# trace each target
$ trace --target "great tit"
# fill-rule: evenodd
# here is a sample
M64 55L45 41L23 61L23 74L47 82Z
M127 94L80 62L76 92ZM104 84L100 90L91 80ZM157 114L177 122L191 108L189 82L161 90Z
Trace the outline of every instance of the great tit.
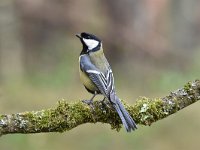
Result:
M97 94L102 94L111 104L118 114L127 132L131 132L133 130L137 129L136 123L134 121L127 111L124 107L120 100L117 96L115 90L113 73L111 68L105 56L104 55L102 46L102 42L99 38L94 35L87 33L83 32L80 34L75 35L80 39L80 40L82 44L83 48L80 54L79 61L80 65L79 66L80 78L87 91L93 94L93 97L91 98L91 102Z

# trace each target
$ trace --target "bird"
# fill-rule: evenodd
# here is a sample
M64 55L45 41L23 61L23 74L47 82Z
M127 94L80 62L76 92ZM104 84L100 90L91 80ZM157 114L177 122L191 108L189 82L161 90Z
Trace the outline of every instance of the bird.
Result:
M81 33L76 35L80 40L82 44L82 50L79 57L79 72L81 81L85 87L87 91L93 95L90 101L93 101L94 97L98 94L104 95L104 99L105 99L109 101L111 105L118 114L127 132L130 132L138 128L135 122L128 112L124 107L120 100L116 94L116 92L114 84L114 78L112 70L104 54L103 50L102 41L96 36L92 34L84 32Z

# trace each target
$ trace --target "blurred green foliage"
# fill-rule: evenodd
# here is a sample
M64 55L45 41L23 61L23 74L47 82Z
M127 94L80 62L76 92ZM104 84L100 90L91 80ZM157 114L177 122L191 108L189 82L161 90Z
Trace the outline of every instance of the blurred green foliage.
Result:
M2 0L0 6L0 113L13 113L25 111L38 110L51 107L55 105L57 101L63 98L70 101L89 98L90 96L79 81L78 64L78 57L81 50L81 45L74 35L78 32L85 31L91 32L98 35L103 39L105 52L111 64L115 77L116 88L119 96L130 103L134 103L137 97L141 96L152 97L161 97L182 86L187 82L200 77L200 63L199 59L200 53L199 36L200 38L199 1L195 0L189 1L169 1L165 0L161 1L127 1L117 0L114 2L110 0L106 1L79 1L59 0L58 2L48 1L33 1L23 0L16 2L9 0ZM93 149L116 150L122 149L155 150L198 149L200 145L198 141L200 122L199 117L200 111L197 103L174 115L154 124L150 127L141 127L134 133L128 134L122 129L119 133L111 130L109 125L97 123L98 124L86 124L64 133L59 133L20 135L8 135L0 138L0 149L5 150L39 150Z

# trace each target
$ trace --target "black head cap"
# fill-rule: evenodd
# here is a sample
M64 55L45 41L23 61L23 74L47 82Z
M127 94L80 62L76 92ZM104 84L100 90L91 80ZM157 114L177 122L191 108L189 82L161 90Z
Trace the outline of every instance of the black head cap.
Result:
M88 53L90 51L96 51L100 49L101 44L101 40L97 37L95 35L84 32L80 33L82 34L76 34L76 35L80 40L83 45L83 48L82 53Z
M97 37L95 35L84 32L83 32L80 34L82 38L88 39L92 39L100 42L102 41Z

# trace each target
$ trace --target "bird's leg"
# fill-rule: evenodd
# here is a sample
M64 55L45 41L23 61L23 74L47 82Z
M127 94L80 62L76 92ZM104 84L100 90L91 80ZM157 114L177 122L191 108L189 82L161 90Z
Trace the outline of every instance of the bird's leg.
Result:
M91 98L92 99L86 100L82 100L82 102L88 105L94 110L94 106L93 101L94 98L97 94L96 90L95 92Z
M91 98L90 100L82 100L83 103L87 104L90 108L93 115L92 116L92 117L95 123L96 118L95 120L96 117L95 116L94 105L93 100L94 98L97 94L96 90L95 92Z
M111 104L107 99L105 96L102 101L101 99L102 108L101 106L101 108L103 111L107 109L105 108L111 108Z

